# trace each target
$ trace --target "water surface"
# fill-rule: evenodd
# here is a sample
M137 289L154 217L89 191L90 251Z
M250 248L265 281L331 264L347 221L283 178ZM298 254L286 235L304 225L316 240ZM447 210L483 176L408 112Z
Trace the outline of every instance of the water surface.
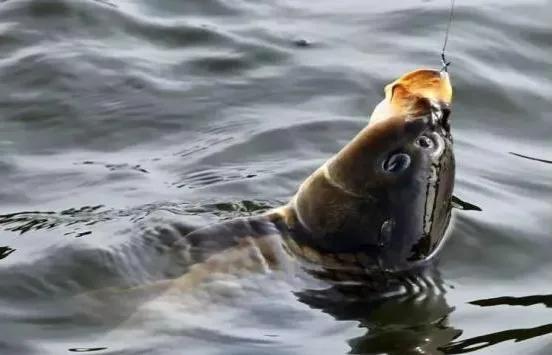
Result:
M443 290L351 309L339 306L314 307L295 293L305 285L268 275L216 282L174 299L142 286L179 275L182 269L168 245L189 227L254 214L286 202L300 182L367 123L368 115L383 95L383 86L405 72L421 66L436 67L448 16L448 1L369 2L357 0L307 2L295 0L164 0L10 0L0 2L0 323L0 349L7 354L57 354L87 351L100 354L346 354L432 354L449 353L508 354L552 354L552 297L551 280L552 202L552 71L552 4L548 1L458 1L448 49L455 92L453 123L457 161L457 196L482 208L481 212L458 212L439 266ZM133 287L134 293L103 292ZM542 159L533 161L511 153Z

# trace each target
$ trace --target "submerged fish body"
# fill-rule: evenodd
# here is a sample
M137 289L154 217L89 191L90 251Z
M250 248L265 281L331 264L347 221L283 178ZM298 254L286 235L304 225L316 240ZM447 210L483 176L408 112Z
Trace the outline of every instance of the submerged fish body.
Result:
M194 284L220 273L237 273L256 271L306 269L317 277L331 281L372 283L376 289L389 283L389 275L403 273L418 269L429 262L443 245L451 217L451 204L455 170L449 119L452 90L448 74L434 70L420 69L407 74L385 87L385 99L375 108L369 124L340 151L304 181L291 201L286 205L255 217L241 218L195 230L183 237L174 247L190 267L177 283L183 287Z

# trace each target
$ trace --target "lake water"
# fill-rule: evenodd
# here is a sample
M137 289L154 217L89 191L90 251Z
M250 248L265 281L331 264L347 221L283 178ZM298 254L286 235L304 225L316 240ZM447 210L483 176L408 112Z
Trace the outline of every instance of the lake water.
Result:
M457 163L456 196L482 208L482 212L458 211L438 268L443 282L440 292L421 292L415 297L394 299L348 309L343 305L317 307L297 299L302 285L266 274L207 285L175 297L162 296L145 286L182 273L166 241L179 235L182 225L202 225L238 216L250 215L286 202L300 182L367 123L369 113L383 95L383 86L405 72L421 66L437 67L449 10L448 1L415 1L185 0L0 0L0 342L1 354L61 354L75 352L102 354L502 354L552 354L552 173L552 1L458 0L448 48L455 94L453 125ZM538 161L516 156L511 152L542 159Z

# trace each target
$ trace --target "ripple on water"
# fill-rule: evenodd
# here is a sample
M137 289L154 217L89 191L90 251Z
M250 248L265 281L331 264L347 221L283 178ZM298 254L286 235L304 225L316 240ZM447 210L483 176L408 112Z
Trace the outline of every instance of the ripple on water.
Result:
M229 29L220 28L200 19L162 20L87 1L19 1L6 3L0 9L0 19L19 20L12 26L5 26L3 32L12 37L25 39L9 58L0 61L1 77L3 81L14 83L10 91L2 95L0 113L5 115L15 131L25 127L37 152L52 142L43 138L55 132L58 137L55 144L59 146L82 145L101 150L117 149L130 143L124 136L133 136L133 142L149 140L159 135L188 130L204 116L209 118L221 104L242 102L239 89L235 91L238 97L218 99L236 88L232 83L221 83L221 76L230 76L243 83L260 69L263 73L268 67L282 65L288 56L288 51L251 36L235 33ZM37 18L35 6L48 8L47 16ZM188 97L188 105L182 106L183 97ZM216 55L209 49L217 47Z
M361 128L374 104L381 99L383 85L402 72L423 65L437 65L449 3L430 1L375 2L322 0L314 4L305 1L193 0L0 0L0 126L1 180L0 301L0 348L7 353L61 354L70 351L172 353L187 349L204 354L233 353L415 353L464 352L484 341L494 353L529 353L527 347L546 346L548 310L533 303L521 308L514 303L547 298L529 296L550 293L542 281L550 279L550 164L513 157L509 151L550 160L550 40L549 9L537 1L466 0L458 4L449 44L452 77L456 90L453 123L458 163L457 193L459 197L482 207L483 212L458 212L453 234L442 255L442 268L455 287L440 295L388 300L378 305L332 303L322 297L301 304L289 284L273 279L219 280L170 300L157 298L160 293L104 291L88 293L99 288L140 286L181 275L185 270L182 260L170 255L172 243L193 228L226 219L260 213L287 200L301 181ZM474 300L503 298L508 300L482 309Z

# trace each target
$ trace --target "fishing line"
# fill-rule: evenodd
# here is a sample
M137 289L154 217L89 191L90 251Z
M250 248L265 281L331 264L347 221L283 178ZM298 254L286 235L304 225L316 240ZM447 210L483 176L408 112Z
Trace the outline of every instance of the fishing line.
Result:
M449 20L446 30L445 34L444 43L441 52L441 61L442 67L441 71L447 72L448 68L448 67L451 63L452 62L446 60L445 52L448 41L451 26L454 19L454 14L455 0L451 0L451 5L450 9Z

